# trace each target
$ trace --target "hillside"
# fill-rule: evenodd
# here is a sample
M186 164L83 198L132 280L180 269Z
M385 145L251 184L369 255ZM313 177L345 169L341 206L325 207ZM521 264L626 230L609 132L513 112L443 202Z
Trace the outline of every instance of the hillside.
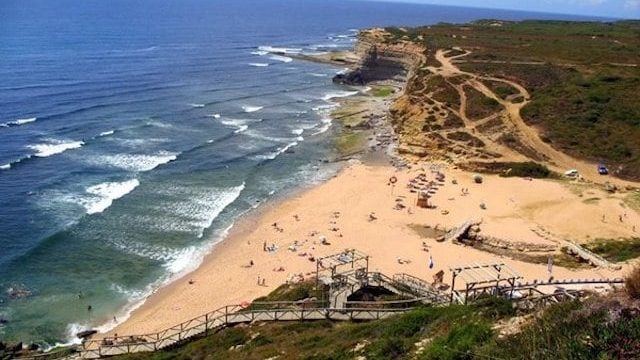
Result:
M516 311L507 300L488 298L468 306L454 305L443 307L420 307L403 314L386 319L369 322L334 322L327 320L311 322L274 322L235 326L173 350L114 357L119 360L204 359L416 359L632 359L640 357L640 318L638 314L638 301L631 298L623 291L604 296L593 295L585 299L559 303L540 311L528 312ZM309 295L307 286L284 285L265 299L272 300L299 300Z
M407 43L420 46L425 61L409 78L405 94L397 100L392 109L392 116L398 133L402 136L400 150L404 153L421 157L436 154L456 162L469 160L492 161L521 161L528 159L555 165L558 170L575 167L567 154L590 163L603 162L619 177L632 180L640 178L640 107L634 95L640 91L640 22L592 23L547 21L506 22L502 21L480 21L463 25L442 24L419 28L386 28L384 35L376 34L386 46ZM582 170L594 173L594 167L585 165ZM360 36L370 39L370 35L365 32Z

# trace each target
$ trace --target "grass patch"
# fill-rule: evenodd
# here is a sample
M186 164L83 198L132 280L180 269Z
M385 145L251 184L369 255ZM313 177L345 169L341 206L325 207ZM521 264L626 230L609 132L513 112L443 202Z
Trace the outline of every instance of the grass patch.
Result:
M501 176L510 177L520 177L543 178L548 178L552 176L552 172L545 165L534 162L511 162L504 165L508 166L508 170Z
M545 165L530 161L528 162L472 162L460 164L461 168L470 171L493 174L498 174L503 177L520 177L543 178L556 178L557 174L548 169Z
M634 237L632 238L622 239L618 240L614 239L597 239L590 243L585 245L586 248L610 261L617 262L621 262L640 257L640 238Z
M388 86L378 85L380 86L373 86L371 90L371 94L374 96L379 97L386 97L391 95L395 93L394 87Z
M315 288L315 280L308 280L297 284L283 284L267 295L262 297L256 298L254 302L287 301L296 301L314 297L320 299L323 295L322 291Z
M473 120L479 120L494 114L502 109L501 105L495 99L487 97L480 92L468 86L464 86L464 90L467 97L467 104L466 113L469 118Z
M336 138L336 148L340 156L350 156L358 153L364 150L367 140L367 132L359 131L345 131Z

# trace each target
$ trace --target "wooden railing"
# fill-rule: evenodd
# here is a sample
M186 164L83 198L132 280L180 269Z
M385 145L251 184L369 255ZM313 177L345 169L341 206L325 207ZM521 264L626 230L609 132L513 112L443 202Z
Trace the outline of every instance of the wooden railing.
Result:
M268 308L244 309L238 305L226 306L217 310L184 322L178 325L156 333L121 337L106 337L100 340L90 340L83 342L80 354L82 359L88 359L139 352L154 351L173 346L197 336L202 336L234 324L258 321L298 321L327 319L336 320L373 320L385 318L394 314L406 311L411 308L359 308L339 309L316 306L310 307L311 303L304 303L305 306L301 307L299 302L255 303L251 305L261 307L265 306ZM268 307L279 303L277 309Z
M343 288L338 289L338 293L343 291L352 292L358 284L373 284L399 287L403 285L423 292L423 296L405 300L368 302L364 301L345 301L342 308L331 307L326 301L254 302L248 306L238 305L228 305L155 333L115 337L111 336L96 340L88 340L83 342L79 352L69 355L55 354L42 354L22 359L46 360L51 359L93 359L109 356L141 352L155 351L176 345L198 336L203 336L234 324L258 321L298 321L328 319L333 320L373 320L385 318L401 312L408 311L422 304L447 304L451 302L459 302L463 300L433 290L426 281L404 274L398 274L392 279L380 273L372 272L356 282L355 278L349 279ZM503 294L507 291L524 290L536 291L539 286L593 284L615 284L624 283L623 279L578 279L531 283L522 283L507 289L500 289ZM526 301L537 306L580 295L579 291L570 290L549 295L539 291L528 299L516 299L517 302Z

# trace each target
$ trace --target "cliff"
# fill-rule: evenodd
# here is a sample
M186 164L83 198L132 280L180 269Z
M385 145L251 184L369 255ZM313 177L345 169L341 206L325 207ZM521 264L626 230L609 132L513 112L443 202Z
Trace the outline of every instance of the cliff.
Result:
M334 77L334 82L349 85L363 85L374 81L395 80L404 81L411 76L413 71L420 64L424 62L426 49L422 46L411 42L391 42L387 41L388 33L381 29L368 29L360 32L354 51L359 60L354 70L344 74L339 74Z

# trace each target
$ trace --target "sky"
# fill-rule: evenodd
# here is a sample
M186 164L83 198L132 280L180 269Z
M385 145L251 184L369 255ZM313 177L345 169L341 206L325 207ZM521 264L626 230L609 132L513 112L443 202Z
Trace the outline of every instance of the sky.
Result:
M488 8L509 9L553 13L596 16L605 17L640 19L640 0L382 0L393 2L407 2L431 4L459 6Z

